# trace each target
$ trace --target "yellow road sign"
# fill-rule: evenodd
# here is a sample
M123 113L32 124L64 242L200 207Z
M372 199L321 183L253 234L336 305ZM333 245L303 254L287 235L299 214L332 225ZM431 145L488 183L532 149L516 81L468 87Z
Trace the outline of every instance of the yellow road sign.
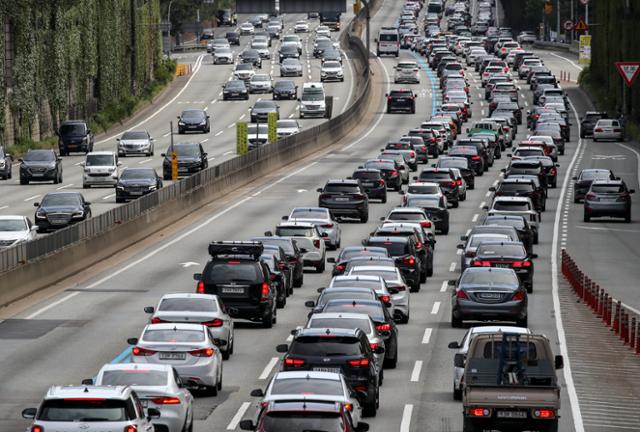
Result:
M544 13L547 14L551 14L553 11L553 4L548 2L544 4Z
M268 113L268 139L269 143L274 144L277 140L277 113L273 112L269 112L271 113Z
M248 127L246 122L239 122L236 124L237 140L237 155L245 155L248 151Z
M588 30L588 26L587 25L582 17L580 17L574 28L575 31L584 31Z

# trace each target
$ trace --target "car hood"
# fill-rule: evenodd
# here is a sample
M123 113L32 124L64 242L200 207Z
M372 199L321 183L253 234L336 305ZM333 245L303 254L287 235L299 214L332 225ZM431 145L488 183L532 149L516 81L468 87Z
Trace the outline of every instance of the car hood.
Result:
M120 141L121 144L134 145L145 145L149 143L149 140L139 139L132 139L130 140L124 139Z
M78 206L62 205L60 206L41 206L38 210L43 211L49 213L71 213L79 211L83 210L82 209L82 208Z
M30 232L25 230L26 231L0 231L0 240L16 240L26 238Z
M157 184L155 179L120 179L119 183L117 183L121 186L148 186Z
M339 72L343 70L340 68L332 68L324 67L320 70L323 72Z
M185 119L181 118L180 121L185 124L200 124L206 121L206 119Z

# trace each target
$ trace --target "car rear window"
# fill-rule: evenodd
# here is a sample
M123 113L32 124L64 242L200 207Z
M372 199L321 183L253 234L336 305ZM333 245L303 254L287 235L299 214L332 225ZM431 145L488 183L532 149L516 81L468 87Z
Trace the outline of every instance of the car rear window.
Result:
M592 185L591 190L592 192L597 193L621 193L625 191L625 189L623 185Z
M484 257L498 257L502 256L507 257L514 257L519 258L526 257L526 253L522 245L491 245L481 244L478 248L476 254L477 257L483 256Z
M529 183L502 183L498 190L501 192L529 192L534 190L533 185Z
M340 280L334 280L331 285L332 288L351 287L369 288L375 290L381 289L381 281L367 280L345 279Z
M437 172L433 171L435 172L422 172L420 175L420 180L424 181L433 180L449 180L451 179L450 174L448 171Z
M516 274L512 271L465 271L461 277L460 282L461 285L468 284L474 284L490 286L495 285L513 285L517 286L519 283Z
M395 242L397 241L369 241L369 245L379 247L384 247L388 251L391 256L396 256L408 254L409 252L408 242L401 241Z
M371 172L364 171L360 172L355 172L352 177L355 179L370 180L377 180L381 179L381 173L377 172Z
M358 186L353 184L329 183L324 187L324 192L337 193L358 193L359 191Z
M412 194L436 194L440 192L440 186L438 185L409 185L407 193Z
M540 172L541 167L533 167L529 168L521 167L513 167L509 169L509 174L515 174L534 175L538 175Z
M50 399L44 401L38 415L39 420L54 422L111 422L131 420L136 418L135 411L132 405L126 400L118 400L95 398L79 399L81 398L73 399Z
M362 354L359 339L352 337L337 336L331 334L319 336L306 336L295 339L290 348L290 354L306 356L323 356L327 357L334 356L354 356Z
M407 206L411 207L432 208L439 208L440 197L430 197L428 198L418 197L416 198L409 198L407 201Z
M205 340L203 331L199 330L191 330L172 328L166 329L148 329L144 332L143 339L146 342L201 342Z
M496 201L493 206L493 210L498 210L498 211L502 210L507 211L526 211L530 210L529 202L513 201Z
M247 261L247 262L231 260L224 262L217 262L210 266L205 276L205 283L212 283L245 282L254 282L261 279L262 273L258 263Z
M334 302L332 301L325 306L322 312L336 312L359 313L367 314L375 321L384 321L384 314L382 311L382 304L377 305L352 302Z
M291 236L300 237L313 237L314 233L312 229L307 227L276 227L276 235L280 236L293 237Z
M508 241L510 240L509 236L502 234L482 234L478 235L472 235L469 245L472 247L477 247L481 242L492 241Z
M289 378L285 379L276 379L271 387L270 391L272 395L292 394L319 395L343 395L344 391L341 381L337 380L297 378Z
M308 328L332 328L349 329L353 329L357 328L368 334L371 330L370 322L366 319L344 318L337 319L331 318L312 318L309 323Z
M583 171L581 174L580 178L583 180L604 179L610 178L611 176L609 172L607 171Z
M318 219L327 219L328 215L326 210L304 209L294 209L291 214L289 218L297 218Z
M165 386L168 382L167 371L132 369L130 370L116 370L104 371L102 376L101 385L110 385L115 386L119 385L138 386Z
M263 419L261 423L260 430L275 432L306 431L339 432L343 432L346 427L342 418L339 414L335 413L300 411L288 411L284 412L269 412Z
M217 304L214 300L205 298L167 298L162 300L158 308L159 311L183 311L206 312L214 312L218 310Z

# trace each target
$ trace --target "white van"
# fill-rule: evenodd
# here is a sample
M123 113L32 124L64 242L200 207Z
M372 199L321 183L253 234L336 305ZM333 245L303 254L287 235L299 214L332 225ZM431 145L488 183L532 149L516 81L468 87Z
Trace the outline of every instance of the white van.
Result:
M398 30L394 27L382 27L380 31L376 40L377 44L377 56L386 55L393 55L398 58L400 47L400 36Z
M83 168L83 188L88 188L92 186L115 186L118 180L118 168L121 164L114 152L108 151L97 151L88 153L84 162L80 163Z
M305 84L304 82L302 94L299 100L299 106L300 118L309 117L326 117L325 91L322 83L316 82L310 82Z

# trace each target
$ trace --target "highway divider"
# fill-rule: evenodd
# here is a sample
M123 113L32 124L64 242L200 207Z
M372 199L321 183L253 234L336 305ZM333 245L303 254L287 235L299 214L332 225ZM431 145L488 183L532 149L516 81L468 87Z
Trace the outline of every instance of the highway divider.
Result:
M561 260L561 271L577 296L608 327L620 338L622 342L636 353L640 355L640 312L626 305L621 300L616 299L603 288L582 271L573 258L563 248Z
M348 50L353 60L354 72L355 100L345 112L326 122L224 162L140 198L84 221L25 243L0 251L0 306L6 305L51 285L88 268L182 219L204 205L281 168L333 144L349 134L361 121L371 108L371 80L366 66L369 56L361 39L348 33L342 40L343 47ZM363 19L361 15L354 19Z

